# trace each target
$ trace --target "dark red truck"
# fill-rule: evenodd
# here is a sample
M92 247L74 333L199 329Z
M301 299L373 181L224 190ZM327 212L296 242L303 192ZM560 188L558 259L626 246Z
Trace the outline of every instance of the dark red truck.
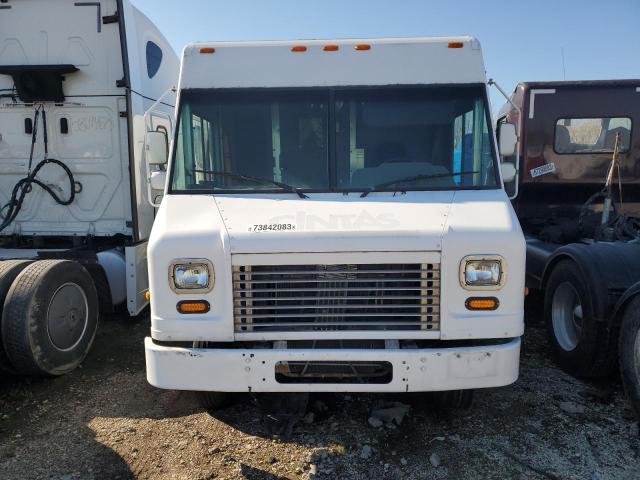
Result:
M640 80L612 80L605 81L524 82L518 85L498 116L498 135L518 135L518 144L513 155L502 155L506 189L511 197L527 239L527 285L534 295L538 293L544 298L544 316L550 344L557 362L568 371L579 376L605 376L619 366L627 392L636 412L640 416Z

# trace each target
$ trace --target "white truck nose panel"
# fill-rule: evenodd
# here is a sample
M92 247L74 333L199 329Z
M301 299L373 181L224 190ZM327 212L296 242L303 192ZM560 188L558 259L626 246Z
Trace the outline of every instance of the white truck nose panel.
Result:
M504 386L516 382L519 369L520 338L516 338L504 344L453 348L401 349L209 349L160 346L148 337L145 341L145 348L148 383L160 388L186 390L243 392L307 392L311 391L334 392L389 392L436 391ZM278 383L275 375L276 363L285 361L325 361L388 362L392 364L393 374L391 381L385 384L305 383Z

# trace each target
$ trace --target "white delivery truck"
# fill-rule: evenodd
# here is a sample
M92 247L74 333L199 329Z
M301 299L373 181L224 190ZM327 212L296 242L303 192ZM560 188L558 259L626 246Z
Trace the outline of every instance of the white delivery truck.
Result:
M36 0L3 0L0 4L0 312L2 319L0 342L0 372L61 375L75 368L87 354L96 332L98 315L126 302L130 315L137 315L145 305L147 288L146 243L154 216L154 204L163 192L148 188L148 169L144 162L144 135L148 128L171 135L174 99L167 96L145 119L144 112L177 81L179 64L176 54L153 24L126 0L106 0L87 2Z
M307 392L312 391L393 392L438 391L451 406L470 403L472 389L508 385L517 379L523 320L525 246L522 231L502 185L490 116L482 53L478 41L471 37L192 44L184 49L178 95L177 130L171 150L166 191L148 242L152 332L145 344L148 382L158 387L199 391L206 407L221 405L225 392ZM146 140L155 164L166 161L163 136L151 131ZM502 149L515 148L504 135Z

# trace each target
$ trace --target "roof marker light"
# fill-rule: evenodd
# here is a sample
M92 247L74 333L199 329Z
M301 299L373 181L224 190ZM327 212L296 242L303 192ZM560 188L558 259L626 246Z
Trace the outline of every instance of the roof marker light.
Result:
M448 44L448 48L463 48L464 44L463 42L449 42Z
M324 51L337 51L339 50L339 46L337 45L325 45L323 48Z
M215 48L211 47L203 47L198 51L202 54L212 54L215 52Z
M371 48L372 47L368 44L358 44L354 46L354 48L355 50L362 51L370 50Z
M302 45L298 45L291 47L291 51L294 52L305 52L307 51L307 47Z

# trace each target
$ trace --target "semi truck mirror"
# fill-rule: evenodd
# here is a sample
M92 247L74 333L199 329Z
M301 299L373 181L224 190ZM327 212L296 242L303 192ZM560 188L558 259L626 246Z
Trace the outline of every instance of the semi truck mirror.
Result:
M501 169L502 177L504 184L509 183L515 180L517 172L514 164L507 162L501 163Z
M167 163L168 155L167 140L166 133L161 131L148 131L145 136L145 149L147 161L149 165L164 165Z
M154 171L150 173L149 181L150 185L153 190L164 190L166 181L166 171L162 171L158 170L159 171Z
M499 154L503 157L511 156L515 154L517 142L517 138L516 129L514 125L509 123L502 123L499 127Z

